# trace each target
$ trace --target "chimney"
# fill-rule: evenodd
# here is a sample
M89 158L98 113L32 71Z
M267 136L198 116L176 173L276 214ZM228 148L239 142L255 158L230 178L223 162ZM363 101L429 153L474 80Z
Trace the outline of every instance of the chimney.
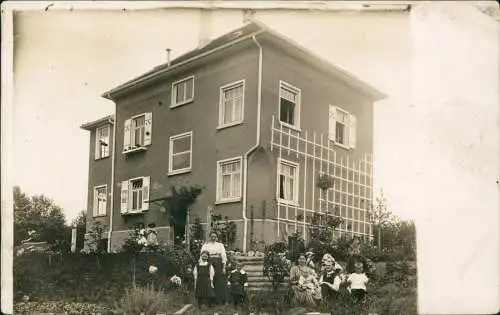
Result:
M171 64L171 60L170 55L171 49L169 48L166 49L167 55L167 65L169 68Z
M254 10L250 9L244 9L243 12L243 22L244 24L248 24L252 22L254 18L255 12Z
M201 48L209 43L211 39L212 27L212 19L213 9L206 9L202 8L201 10L200 8L200 15L199 36L199 44L198 48Z

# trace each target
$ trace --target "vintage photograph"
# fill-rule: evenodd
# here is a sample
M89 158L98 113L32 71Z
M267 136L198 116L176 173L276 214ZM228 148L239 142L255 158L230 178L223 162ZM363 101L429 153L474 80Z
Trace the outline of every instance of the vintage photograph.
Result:
M440 161L424 167L421 142L429 145L431 114L417 105L439 98L423 92L439 85L432 71L442 59L424 49L448 41L449 50L461 48L450 33L466 24L477 32L470 36L489 64L469 76L481 81L495 73L491 62L499 57L492 40L498 33L499 9L495 2L422 3L415 1L278 1L58 2L19 6L11 12L12 61L11 180L13 237L12 242L12 313L91 314L432 314L440 312L425 305L421 266L432 268L435 289L447 306L447 275L441 274L421 247L433 221L424 216L443 203L423 192ZM478 313L500 306L495 282L482 282L486 295L471 285L468 296L483 298ZM498 149L496 116L482 121L492 134L467 133L473 139L480 137L488 150ZM498 78L483 84L484 106L498 106ZM489 168L488 179L498 178L497 154L481 164ZM490 189L480 192L491 204L497 189L492 180ZM489 265L497 276L499 259L491 255ZM494 238L492 222L482 230ZM451 111L434 112L442 120ZM498 215L482 210L493 221ZM464 305L465 314L476 312ZM443 89L449 80L443 73ZM450 243L451 234L440 239Z

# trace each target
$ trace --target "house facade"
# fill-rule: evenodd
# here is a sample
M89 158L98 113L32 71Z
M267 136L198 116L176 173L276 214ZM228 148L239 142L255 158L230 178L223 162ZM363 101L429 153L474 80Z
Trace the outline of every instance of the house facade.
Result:
M344 222L336 233L352 233L369 239L372 233L368 212L372 200L373 104L385 96L346 72L328 63L258 22L251 22L206 44L107 92L102 95L117 104L114 119L104 119L81 126L91 132L88 215L107 222L110 250L119 248L138 222L155 223L159 238L171 242L174 233L164 210L156 203L148 201L167 196L171 187L200 185L204 189L190 212L190 222L197 218L206 225L209 212L221 214L237 225L236 249L249 250L254 242L263 241L267 243L283 239L298 230L307 238L311 215L316 212L342 217ZM103 125L109 126L109 158L96 158L101 142ZM321 176L332 180L333 186L321 189L317 185Z

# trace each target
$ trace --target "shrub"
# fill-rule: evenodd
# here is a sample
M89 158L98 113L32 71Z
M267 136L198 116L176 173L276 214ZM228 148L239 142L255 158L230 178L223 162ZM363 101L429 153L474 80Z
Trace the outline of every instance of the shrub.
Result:
M299 255L305 251L305 245L304 240L299 232L294 233L288 237L288 259L292 261L295 261L298 257Z
M19 303L14 303L14 314L28 314L49 313L84 314L93 314L97 313L104 314L108 314L112 313L111 309L106 306L88 303L79 303L71 302L73 303L63 302L23 302Z
M127 289L125 294L122 299L115 304L116 311L120 314L137 314L154 315L160 312L166 312L172 309L172 301L161 289L157 290L150 284L146 287L135 286L131 289Z
M288 248L286 243L282 242L276 242L270 245L269 244L268 250L271 251L279 253L283 253L287 251Z
M286 257L285 253L278 251L274 251L275 248L279 249L283 249L281 244L276 243L265 248L264 259L263 273L272 283L274 290L278 289L288 275L291 267L291 262Z
M49 301L53 300L64 301L113 303L124 294L126 288L130 286L135 273L135 282L139 285L154 284L165 289L169 288L169 280L171 276L176 275L184 279L190 274L186 268L190 266L191 258L188 251L174 248L170 246L155 252L148 252L135 254L127 253L108 253L101 256L99 267L94 254L81 254L53 255L50 266L47 254L28 254L20 256L14 258L13 274L15 301L21 301L24 295L30 296L30 301ZM158 267L158 271L153 275L149 273L149 268L152 265ZM135 272L133 268L135 260Z
M258 314L262 312L268 312L272 314L280 314L290 307L288 295L286 291L280 290L281 291L276 291L271 294L265 291L258 291L252 292L248 295L248 299L249 311Z

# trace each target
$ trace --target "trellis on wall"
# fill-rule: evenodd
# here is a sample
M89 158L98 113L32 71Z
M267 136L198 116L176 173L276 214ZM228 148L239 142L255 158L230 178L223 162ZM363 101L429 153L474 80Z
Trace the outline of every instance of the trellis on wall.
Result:
M277 158L281 161L288 161L297 165L299 177L297 185L298 203L284 202L278 198L278 186L277 190L277 207L278 233L286 235L300 230L307 240L308 227L314 213L319 212L327 215L341 217L343 222L335 232L337 237L342 233L357 235L365 239L371 239L373 231L370 216L370 211L373 199L372 180L372 172L373 168L372 155L364 154L357 160L350 159L348 154L343 154L325 135L314 132L310 135L307 130L302 131L284 126L273 115L271 130L271 151L276 152ZM324 178L333 178L333 186L323 190L317 187L317 178L325 173Z

